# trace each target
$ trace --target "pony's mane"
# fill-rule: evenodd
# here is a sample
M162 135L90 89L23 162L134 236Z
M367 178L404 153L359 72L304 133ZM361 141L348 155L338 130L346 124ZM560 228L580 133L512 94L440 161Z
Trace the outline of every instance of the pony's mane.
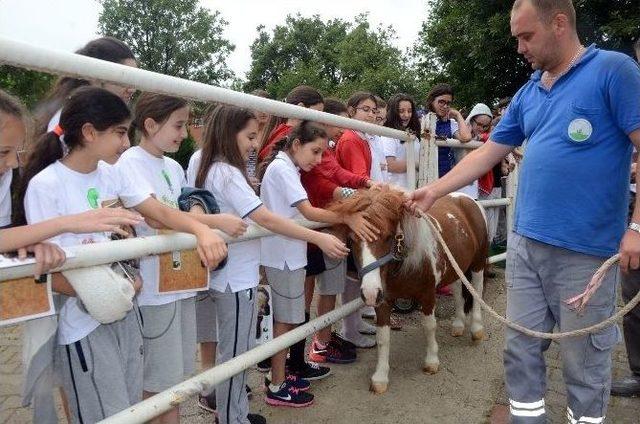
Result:
M348 198L335 201L328 206L328 209L342 215L352 214L359 212L363 212L367 215L367 219L374 225L384 234L395 234L397 223L403 218L405 197L403 192L384 186L383 187L366 190L358 190L356 194Z

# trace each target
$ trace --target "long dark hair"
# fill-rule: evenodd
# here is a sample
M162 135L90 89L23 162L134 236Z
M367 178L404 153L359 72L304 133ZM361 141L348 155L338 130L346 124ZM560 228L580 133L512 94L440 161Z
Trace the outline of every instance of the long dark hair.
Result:
M160 94L146 92L141 94L136 103L134 113L134 117L132 122L132 126L143 135L148 135L143 122L148 118L153 119L156 123L161 124L167 121L173 112L183 108L189 106L189 102L183 98Z
M67 97L76 89L91 84L88 80L72 78L73 77L61 77L57 81L48 95L36 108L34 113L36 120L36 134L39 135L45 132L48 124L52 117L61 107ZM88 42L85 46L75 52L77 54L111 62L116 63L121 63L129 59L135 60L135 56L130 48L123 42L115 38L105 36Z
M288 93L284 101L289 104L297 105L301 103L307 108L320 103L324 103L324 99L321 93L314 88L306 85L301 85L296 87ZM287 118L272 116L270 121L266 127L270 130L265 130L260 141L260 148L266 144L273 129L283 123Z
M384 126L404 131L407 129L411 130L419 139L420 135L420 124L414 99L410 96L406 94L400 93L392 96L388 101L387 118ZM412 112L411 117L407 126L403 128L399 113L399 107L401 102L404 101L409 102L411 106Z
M254 113L247 109L229 105L218 105L212 112L209 119L205 124L205 128L203 136L203 143L201 151L201 158L195 182L195 186L199 188L203 188L209 170L214 162L219 161L225 162L237 168L247 179L246 168L246 164L238 147L237 142L237 134L245 128L251 119L256 119Z
M97 131L104 131L129 119L130 112L125 102L118 96L104 89L89 86L77 89L63 105L59 125L64 133L61 138L53 131L43 134L35 144L20 179L18 193L18 215L15 220L20 224L26 223L24 212L24 196L30 180L37 174L58 160L64 157L63 142L70 152L84 145L82 129L85 124L90 123Z
M292 148L294 140L299 140L300 144L303 145L314 141L319 138L328 138L326 130L317 124L310 121L304 120L294 127L288 136L284 137L275 143L269 156L260 164L258 174L259 180L262 180L268 166L276 157L280 151L287 151Z

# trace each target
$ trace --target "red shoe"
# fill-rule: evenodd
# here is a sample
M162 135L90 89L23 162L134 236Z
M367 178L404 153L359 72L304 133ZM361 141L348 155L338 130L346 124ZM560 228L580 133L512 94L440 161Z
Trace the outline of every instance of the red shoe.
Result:
M443 296L452 296L452 292L450 286L446 285L448 286L440 286L436 288L436 294Z

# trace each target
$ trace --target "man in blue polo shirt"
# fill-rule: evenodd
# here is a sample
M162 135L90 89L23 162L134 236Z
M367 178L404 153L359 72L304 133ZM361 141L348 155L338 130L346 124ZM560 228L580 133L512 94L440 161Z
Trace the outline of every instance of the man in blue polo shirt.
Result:
M640 146L640 67L628 56L582 45L577 35L575 11L571 0L515 0L511 16L511 32L518 42L518 50L535 70L530 79L515 95L506 113L486 144L469 155L443 178L412 193L412 206L427 211L436 199L469 183L488 171L514 148L526 141L517 196L514 230L509 239L507 258L507 318L532 329L549 333L557 325L562 332L590 326L611 316L615 307L615 274L610 272L581 316L570 310L563 301L582 292L593 273L609 257L620 251L622 270L640 267L640 207L636 205L631 227L625 231L629 177L629 165L633 145ZM620 339L619 327L613 326L594 334L559 340L567 393L567 418L570 423L602 423L605 417L611 381L611 350ZM544 396L546 387L546 367L543 354L550 341L529 337L508 328L504 353L506 387L510 402L510 417L512 423L547 423Z

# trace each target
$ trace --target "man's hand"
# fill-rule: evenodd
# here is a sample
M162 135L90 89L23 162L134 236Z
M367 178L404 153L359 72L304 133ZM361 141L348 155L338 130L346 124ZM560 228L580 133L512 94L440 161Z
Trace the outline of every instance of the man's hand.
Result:
M405 207L406 207L413 213L417 215L419 210L423 212L427 212L432 206L438 198L431 188L427 185L410 193L408 193L408 197L405 203Z
M627 230L624 235L621 242L619 251L620 257L619 265L621 270L626 273L630 270L635 270L640 268L640 234L632 230Z

